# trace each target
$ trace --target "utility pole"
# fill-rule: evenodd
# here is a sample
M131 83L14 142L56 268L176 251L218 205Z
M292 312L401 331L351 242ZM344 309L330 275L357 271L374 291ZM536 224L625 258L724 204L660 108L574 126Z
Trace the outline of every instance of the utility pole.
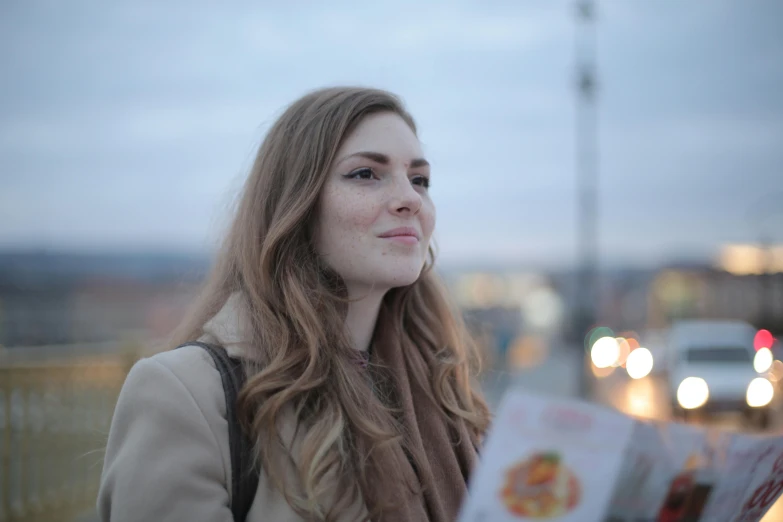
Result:
M777 333L773 312L774 312L774 298L773 273L774 269L773 262L773 258L772 243L769 238L764 235L759 243L759 254L762 258L761 267L761 273L759 276L760 290L759 309L760 307L759 321L760 327L771 330L773 333Z
M576 314L574 322L574 339L579 350L583 347L586 334L596 321L596 307L599 297L597 278L598 253L597 196L598 174L598 126L596 102L597 90L596 67L596 53L595 4L592 0L577 0L577 28L575 41L577 106L576 111L576 170L578 197L577 225L579 262L577 281ZM583 367L579 389L582 396L588 398L591 393L590 358L589 353L583 353Z
M576 169L578 193L578 205L577 220L579 260L577 302L577 336L582 340L596 319L595 309L598 299L597 271L598 259L597 193L598 177L598 128L596 101L597 90L595 49L596 45L595 16L595 3L591 0L580 0L577 5L576 67L577 79L576 140Z

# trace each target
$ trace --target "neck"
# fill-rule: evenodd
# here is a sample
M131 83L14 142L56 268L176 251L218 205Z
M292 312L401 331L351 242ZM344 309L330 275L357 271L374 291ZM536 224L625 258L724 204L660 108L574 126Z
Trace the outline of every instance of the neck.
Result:
M366 292L362 293L349 291L350 299L357 299L351 302L348 307L346 322L346 326L348 334L354 348L361 351L365 351L369 348L372 338L380 308L385 292L377 291Z

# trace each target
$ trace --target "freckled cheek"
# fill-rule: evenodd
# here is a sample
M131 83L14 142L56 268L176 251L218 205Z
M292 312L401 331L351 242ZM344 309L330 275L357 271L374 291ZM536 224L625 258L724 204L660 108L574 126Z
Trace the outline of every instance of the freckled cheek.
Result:
M371 203L368 199L362 200L347 200L344 205L337 206L335 209L335 216L340 225L346 232L363 233L372 231L379 214L378 210Z
M420 221L422 229L423 234L427 236L431 236L435 227L436 219L436 211L434 205L430 202L422 206L422 211L420 215Z

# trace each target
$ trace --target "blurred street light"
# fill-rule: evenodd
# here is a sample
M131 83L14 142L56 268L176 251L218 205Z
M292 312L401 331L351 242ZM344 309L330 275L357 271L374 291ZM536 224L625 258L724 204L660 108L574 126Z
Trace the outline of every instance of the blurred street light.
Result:
M650 374L653 368L654 363L652 354L647 348L639 347L631 352L626 362L626 369L629 376L634 379L640 379Z
M593 364L598 368L607 368L615 365L619 358L621 353L619 342L615 337L602 337L595 342L592 347L590 353Z

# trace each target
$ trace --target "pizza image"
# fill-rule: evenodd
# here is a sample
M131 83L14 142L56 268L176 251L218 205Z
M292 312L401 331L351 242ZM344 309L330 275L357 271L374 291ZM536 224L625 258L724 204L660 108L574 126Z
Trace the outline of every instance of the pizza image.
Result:
M513 465L506 471L505 480L500 492L500 497L509 512L522 518L547 519L561 516L574 509L580 500L581 490L577 477L566 467L562 464L560 455L555 452L540 452L532 455L524 460Z

